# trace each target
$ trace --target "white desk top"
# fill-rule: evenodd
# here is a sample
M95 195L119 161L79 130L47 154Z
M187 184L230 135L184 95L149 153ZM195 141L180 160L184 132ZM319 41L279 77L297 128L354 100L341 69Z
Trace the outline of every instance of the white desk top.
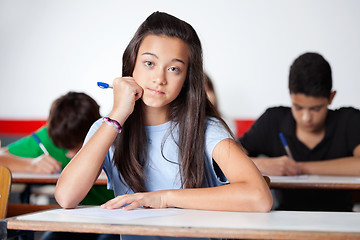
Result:
M222 212L220 211L206 211L182 209L147 209L146 211L158 212L166 216L150 217L124 220L120 219L105 217L68 215L56 210L52 210L21 216L8 220L7 224L9 229L48 231L64 230L78 232L101 232L105 233L154 235L173 236L231 238L239 238L250 239L254 238L289 239L329 239L330 234L335 239L340 239L346 237L350 239L360 239L360 213L334 212L305 212L283 211L273 211L269 213Z

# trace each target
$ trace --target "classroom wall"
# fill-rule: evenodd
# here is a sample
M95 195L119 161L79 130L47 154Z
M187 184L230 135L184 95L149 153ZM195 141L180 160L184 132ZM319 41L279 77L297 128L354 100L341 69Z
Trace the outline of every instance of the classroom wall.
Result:
M288 69L292 61L299 55L307 51L315 51L321 53L331 64L333 71L334 88L338 93L333 103L333 108L352 105L360 109L360 25L360 1L354 0L226 0L185 0L176 2L165 0L152 1L88 0L0 0L0 119L46 119L51 102L56 98L70 90L86 92L99 102L103 116L111 110L112 100L112 90L101 90L96 85L97 81L111 82L113 78L121 75L122 53L137 28L148 15L157 10L170 13L190 23L197 31L203 45L205 69L213 80L217 92L220 110L228 121L235 119L255 119L269 106L290 104L287 86Z

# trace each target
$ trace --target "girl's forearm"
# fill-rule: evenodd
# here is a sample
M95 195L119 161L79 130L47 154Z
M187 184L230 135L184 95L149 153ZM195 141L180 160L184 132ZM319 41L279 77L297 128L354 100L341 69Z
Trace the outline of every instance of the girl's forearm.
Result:
M166 202L168 207L175 207L193 209L207 210L230 211L259 212L268 212L272 206L272 199L271 194L267 186L261 186L250 185L243 183L232 183L224 186L208 188L188 189L171 190L166 193Z
M113 127L103 123L89 140L65 168L60 177L56 186L55 197L60 206L67 208L75 208L86 195L96 180L101 170L105 157L117 134Z

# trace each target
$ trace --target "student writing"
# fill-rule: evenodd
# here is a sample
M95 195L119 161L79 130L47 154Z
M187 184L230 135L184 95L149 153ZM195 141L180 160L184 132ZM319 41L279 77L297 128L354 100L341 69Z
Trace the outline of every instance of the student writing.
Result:
M39 129L34 133L49 154L45 154L34 137L30 135L16 141L1 149L0 156L0 164L7 166L13 172L29 172L41 174L59 173L75 155L81 147L87 133L94 121L101 117L99 110L100 108L96 101L87 94L79 92L69 92L55 99L51 106L47 121L47 125ZM93 186L82 200L81 204L88 205L99 205L113 198L114 194L112 190L107 190L105 186ZM97 239L98 234L85 234L63 233L46 232L42 237L42 240L59 239L82 239ZM100 235L105 239L111 239L112 235Z
M76 207L96 179L102 168L106 171L110 187L114 189L116 197L101 206L108 209L121 208L128 210L142 206L156 208L177 207L182 208L235 211L251 211L266 212L271 208L272 198L267 185L262 176L251 160L243 153L232 138L230 132L208 100L205 91L201 43L194 29L187 23L166 13L155 12L142 23L127 47L123 56L123 77L113 79L113 107L108 117L118 123L114 124L107 119L99 120L91 127L84 146L63 171L57 185L55 195L58 202L64 208ZM214 171L212 158L217 163L229 182L221 182ZM122 236L124 240L131 236Z
M360 175L360 111L351 107L345 107L334 110L327 109L335 97L336 91L332 91L332 77L330 64L319 54L310 52L300 55L293 63L290 69L289 80L289 89L292 104L291 108L285 107L278 107L270 108L256 121L248 132L239 140L262 173L269 175L290 175L307 174L330 175ZM352 207L350 192L343 191L313 190L282 190L279 198L280 202L279 209L292 210L315 210L338 211L351 211ZM287 142L292 155L293 159L287 155L278 133L282 133ZM263 154L267 157L257 157Z

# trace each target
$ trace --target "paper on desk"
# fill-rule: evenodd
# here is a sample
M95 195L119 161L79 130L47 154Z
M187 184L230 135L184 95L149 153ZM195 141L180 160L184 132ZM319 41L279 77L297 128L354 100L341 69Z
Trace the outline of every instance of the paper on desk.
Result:
M104 218L122 220L130 220L142 218L150 218L167 216L176 215L180 213L166 209L151 209L141 208L133 210L126 211L121 209L104 209L99 206L92 207L81 207L74 209L59 209L52 211L57 214L61 214L77 216L84 216L89 217Z

